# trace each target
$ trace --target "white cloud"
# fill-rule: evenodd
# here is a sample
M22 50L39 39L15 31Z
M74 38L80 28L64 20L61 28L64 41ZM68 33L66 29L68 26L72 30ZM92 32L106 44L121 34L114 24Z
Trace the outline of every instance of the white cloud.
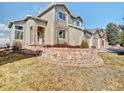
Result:
M9 43L9 38L4 39L6 38L0 38L0 45L5 45L3 44Z
M6 25L2 23L0 23L0 31L8 31L8 29L7 25Z
M0 47L2 45L6 45L4 44L9 43L9 34L7 25L6 25L2 23L0 23Z
M0 33L0 37L3 37L5 34L4 33Z

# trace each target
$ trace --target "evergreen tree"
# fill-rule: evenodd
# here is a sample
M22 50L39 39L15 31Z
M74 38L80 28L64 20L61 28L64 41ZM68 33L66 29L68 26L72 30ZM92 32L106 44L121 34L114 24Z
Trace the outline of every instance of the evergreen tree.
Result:
M120 32L120 41L121 45L124 45L124 31L122 32Z
M114 23L109 23L106 27L106 31L109 44L109 45L113 45L120 44L119 35L119 30L118 26Z
M121 46L122 45L124 45L124 25L119 25L119 27L120 31L121 31L119 35L120 39Z

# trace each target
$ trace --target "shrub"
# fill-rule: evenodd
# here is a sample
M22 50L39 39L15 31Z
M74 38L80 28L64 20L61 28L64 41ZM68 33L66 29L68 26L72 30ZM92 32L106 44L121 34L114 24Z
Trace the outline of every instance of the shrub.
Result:
M13 51L15 52L21 49L22 47L22 43L17 41L14 41L13 44Z
M7 49L1 49L0 52L0 57L5 56L9 53L5 50Z
M96 48L96 46L91 46L91 48Z
M82 40L80 47L81 48L89 48L88 43L87 41Z

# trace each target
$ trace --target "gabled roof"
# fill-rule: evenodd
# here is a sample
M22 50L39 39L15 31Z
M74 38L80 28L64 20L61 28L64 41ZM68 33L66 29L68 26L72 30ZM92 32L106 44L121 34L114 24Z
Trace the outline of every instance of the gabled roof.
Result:
M82 22L83 22L82 18L79 16L75 16L71 15L71 17L75 19L79 18L81 21Z
M85 29L88 31L92 33L92 34L96 32L97 32L100 37L100 38L104 37L106 33L102 30L97 28L93 28L95 29Z
M45 8L42 10L43 11L36 16L39 17L46 13L48 11L53 8L53 7L58 5L59 6L63 6L71 16L72 17L76 19L77 18L78 18L83 22L82 18L79 16L73 16L71 12L67 6L63 3L52 3L50 4Z
M53 8L55 6L59 5L60 6L64 6L68 13L71 14L72 14L68 8L64 3L52 3L50 4L45 8L42 10L43 11L36 16L39 17L41 16L49 10Z
M37 20L44 21L42 22L46 22L48 21L37 17L33 17L30 15L26 15L23 19L17 20L13 20L9 22L8 27L9 28L11 28L14 22L18 22L25 21L25 22L29 19L31 18Z

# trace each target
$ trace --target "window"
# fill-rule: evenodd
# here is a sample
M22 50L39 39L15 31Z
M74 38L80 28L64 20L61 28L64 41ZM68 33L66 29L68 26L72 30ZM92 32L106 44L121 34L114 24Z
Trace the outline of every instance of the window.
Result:
M87 32L84 32L84 37L87 38Z
M16 24L15 29L15 39L21 39L22 41L23 37L23 27L21 26L17 26Z
M65 34L66 36L65 31L64 29L59 29L58 32L58 37L62 39L65 39Z
M59 14L59 19L61 19L65 21L66 19L66 15L62 12L57 13Z
M97 33L96 31L94 34L93 32L93 39L97 39L98 38Z
M87 32L84 32L84 36L88 35L87 34Z
M16 25L15 28L17 30L23 30L23 27L21 26Z
M75 23L76 26L80 26L80 21L76 20Z
M16 29L15 34L15 39L21 39L22 41L23 37L23 32L21 31L17 31Z

